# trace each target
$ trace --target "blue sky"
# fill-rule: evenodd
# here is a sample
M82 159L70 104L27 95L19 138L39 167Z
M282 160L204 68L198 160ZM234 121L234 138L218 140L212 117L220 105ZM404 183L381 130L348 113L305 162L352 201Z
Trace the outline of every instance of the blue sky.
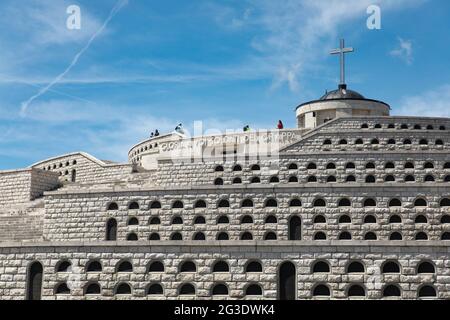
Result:
M254 128L274 128L278 119L282 119L287 127L295 127L294 108L300 103L320 97L325 91L336 88L339 78L338 58L328 55L329 50L338 47L339 37L345 37L347 45L355 47L356 52L347 56L347 84L369 98L384 100L392 105L394 115L449 116L450 82L450 0L388 0L382 1L350 0L346 1L288 0L185 1L103 0L90 1L58 0L1 0L0 8L0 170L25 167L45 158L75 151L86 151L101 159L125 161L129 147L146 138L156 127L162 132L170 131L181 121L190 129L194 120L203 120L205 129L239 129L247 123ZM380 5L382 17L381 30L368 30L366 8L372 4ZM81 8L81 30L66 29L67 7L74 4ZM37 97L21 112L22 105L51 82L57 82ZM76 55L81 52L79 59L61 79L53 81L67 69ZM115 6L114 16L107 20Z

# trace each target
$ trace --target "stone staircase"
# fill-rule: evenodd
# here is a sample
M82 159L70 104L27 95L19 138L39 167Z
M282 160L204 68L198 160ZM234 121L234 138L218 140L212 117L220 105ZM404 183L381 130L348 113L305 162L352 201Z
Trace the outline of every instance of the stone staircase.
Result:
M29 203L28 205L20 207L6 208L0 208L0 242L21 241L41 241L43 234L44 206L43 199L39 199Z

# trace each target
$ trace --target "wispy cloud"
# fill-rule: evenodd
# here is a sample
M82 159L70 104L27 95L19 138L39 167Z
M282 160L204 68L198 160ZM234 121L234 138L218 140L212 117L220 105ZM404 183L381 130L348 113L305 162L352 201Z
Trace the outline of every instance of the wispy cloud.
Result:
M229 28L237 18L240 22L239 27L258 28L263 34L253 38L251 45L258 53L256 58L252 60L253 67L262 66L265 70L269 69L273 80L272 89L286 85L293 91L298 91L302 86L302 82L306 74L310 76L320 68L319 63L322 59L320 53L325 57L327 52L336 45L336 40L343 27L349 23L366 16L366 10L369 5L373 4L373 0L348 0L344 1L338 0L321 1L313 0L291 0L283 1L283 4L270 0L248 0L246 3L251 13L247 19L239 19L242 13L224 6L216 7L215 13L217 22L223 24L224 28ZM376 2L382 7L384 13L423 3L427 0L381 0ZM365 29L365 24L361 24L361 31Z
M410 40L406 40L399 37L398 40L398 47L390 51L390 55L394 57L400 58L402 60L407 64L410 65L413 63L413 42Z
M450 110L448 107L448 103L450 100L450 84L446 84L437 88L423 92L417 95L403 98L398 108L394 109L395 113L399 115L418 116L441 117L450 117Z
M100 27L89 39L87 43L75 56L67 68L47 85L39 90L39 92L34 95L27 100L22 103L21 108L21 115L24 116L27 110L29 105L36 99L43 95L68 74L72 68L76 65L79 59L95 40L105 29L108 24L114 17L128 2L128 0L118 0L114 6L106 19Z

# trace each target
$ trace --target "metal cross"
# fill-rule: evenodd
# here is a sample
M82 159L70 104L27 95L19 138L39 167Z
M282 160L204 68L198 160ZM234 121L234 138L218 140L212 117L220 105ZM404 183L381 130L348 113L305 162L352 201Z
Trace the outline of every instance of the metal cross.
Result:
M341 86L345 85L345 54L347 53L354 52L354 51L353 47L345 48L345 43L344 39L340 39L340 48L332 50L330 54L334 55L339 54L340 56L340 80L340 84Z

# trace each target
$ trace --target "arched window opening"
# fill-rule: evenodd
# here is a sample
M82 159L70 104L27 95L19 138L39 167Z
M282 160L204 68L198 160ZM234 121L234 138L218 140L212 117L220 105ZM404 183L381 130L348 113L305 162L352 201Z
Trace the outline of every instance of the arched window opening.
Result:
M290 176L288 182L291 183L298 183L299 181L297 176Z
M440 222L442 223L440 224L450 224L450 215L443 215L441 218Z
M259 177L253 177L252 179L251 177L250 183L252 184L261 183L261 181Z
M194 234L193 240L196 241L202 241L206 240L206 237L204 233L202 232L198 232Z
M288 170L296 170L298 169L298 165L294 163L291 163L290 165L289 163Z
M402 233L396 232L392 232L389 237L389 240L396 241L401 241L403 238L401 234Z
M365 207L375 207L376 205L376 201L374 199L370 198L366 199L365 198L363 205Z
M93 261L89 261L86 266L86 272L102 272L102 266L100 262L96 260L91 260Z
M152 225L157 225L161 224L160 218L158 217L152 217L150 220L149 224Z
M402 205L401 201L399 199L395 198L390 200L388 205L390 206L388 207L401 207Z
M119 272L133 272L133 267L131 263L132 262L126 261L121 261L123 262L119 262L116 268L116 271Z
M214 181L214 185L218 186L220 185L224 185L224 182L222 178L216 178Z
M176 200L178 201L176 201L172 204L172 208L175 209L180 209L184 208L184 205L182 201Z
M421 298L427 298L436 297L437 295L436 289L432 286L430 285L424 285L419 289L418 296Z
M450 207L450 199L448 198L443 198L440 202L440 207Z
M242 171L242 167L239 165L235 165L232 170L234 171L232 172L235 172Z
M395 164L392 162L387 162L385 165L385 169L393 169L395 168Z
M350 175L346 177L346 182L356 182L356 177L352 175Z
M366 217L365 215L364 222L366 224L376 224L377 222L376 217L373 215L367 215Z
M317 165L316 164L311 162L311 164L310 162L307 166L307 170L313 170L317 169ZM449 164L449 169L450 167L450 162Z
M422 241L428 240L428 235L424 232L418 232L415 236L415 240Z
M371 241L377 240L377 235L373 232L367 232L364 236L364 240Z
M265 204L265 207L277 207L278 205L277 200L272 198L270 199L268 199Z
M139 225L139 222L137 218L135 217L131 217L128 221L127 225L128 224L130 226L134 226Z
M107 210L110 211L118 210L118 204L114 202L113 202L109 204Z
M272 176L269 181L269 183L279 183L280 181L278 177L276 176Z
M349 232L345 231L344 231L340 233L338 237L338 240L351 240L352 238L351 234Z
M363 286L359 285L351 285L348 290L348 297L363 297L367 294L365 294L365 290Z
M427 217L424 215L417 215L415 219L415 223L418 224L424 224L428 223Z
M320 231L316 233L315 232L314 239L315 240L326 240L326 238L327 238L325 233Z
M212 291L212 295L215 296L227 296L228 294L228 287L224 284L217 284L213 286Z
M116 287L115 294L118 295L130 295L131 293L131 288L129 284L125 283L121 283Z
M136 210L139 209L139 205L138 202L131 202L128 207L128 209L132 210Z
M176 216L172 218L171 224L174 225L178 225L183 224L183 220L180 216Z
M219 165L215 167L215 172L223 172L224 171L224 167L220 165Z
M267 216L265 220L265 224L276 224L278 222L276 216L272 215L268 215L270 216Z
M164 264L160 261L154 261L150 263L148 268L148 272L153 273L160 273L164 272L165 268L164 269Z
M195 208L206 208L207 206L206 202L203 200L199 200L195 202L194 207Z
M234 178L232 183L235 184L242 184L242 179L238 177L237 177L235 178Z
M382 267L382 273L391 273L396 274L400 273L400 267L398 263L394 261L388 261L384 263Z
M327 183L332 183L337 182L337 180L335 176L328 176L327 179Z
M223 261L218 261L213 265L212 272L215 273L220 273L229 272L229 266L227 262Z
M321 215L318 215L314 217L314 224L319 224L326 223L326 219L325 216Z
M363 145L364 144L363 140L359 138L360 139L355 140L355 145Z
M273 240L277 240L277 236L275 232L267 232L264 237L264 240L268 240L269 241Z
M218 204L218 208L225 208L230 207L229 201L225 199L222 199Z
M97 295L101 294L101 288L99 284L95 282L93 283L89 283L85 286L84 291L84 295Z
M431 262L425 261L424 261L420 263L419 264L417 267L417 273L435 273L436 271L435 267L434 266Z
M180 267L180 272L183 273L193 273L197 271L197 269L195 263L191 261L185 261L184 263L183 261Z
M351 205L351 201L347 198L343 198L339 200L338 205L340 207L350 207Z
M194 223L195 224L206 224L206 220L205 217L201 216L197 216L196 218L195 216Z
M319 284L314 287L312 294L315 297L328 297L331 295L329 287L325 286L327 285Z
M348 162L345 167L345 169L355 169L356 167L354 163L352 162Z
M217 221L218 224L228 224L229 222L229 218L225 215L223 215L219 217Z
M63 273L72 272L72 265L70 261L64 260L58 263L56 267L56 272L61 272Z
M161 203L158 201L153 201L150 206L150 209L161 209ZM174 205L173 208L175 208Z
M262 294L262 288L257 284L251 284L246 288L245 293L246 296L261 296Z
M318 261L313 264L312 271L314 273L328 273L330 272L330 268L328 264L324 261Z
M405 178L405 182L415 182L415 177L411 175L407 175Z
M301 220L298 216L294 216L290 218L289 223L289 240L301 240L302 235L301 231L302 225Z
M241 224L252 224L253 222L253 218L249 215L244 215L241 219Z
M363 264L362 263L357 261L354 261L349 264L348 263L347 269L347 273L363 273L365 272L365 268Z
M132 232L133 233L129 233L126 238L127 241L137 241L138 239L138 237L136 233Z
M348 215L343 215L339 217L338 223L341 224L350 224L351 222L351 217Z
M161 285L162 284L154 283L149 286L147 290L147 295L163 295L163 289Z
M250 199L245 199L242 203L242 207L245 208L249 207L253 207L253 201Z
M171 235L170 240L175 241L182 241L183 239L182 234L178 232L175 232Z
M376 181L375 177L372 175L367 175L365 179L365 182L368 183L375 183Z
M117 221L113 218L112 218L108 220L106 224L106 241L116 241L117 239Z
M149 241L159 241L160 239L160 235L157 233L152 233L149 237Z
M336 165L333 163L328 163L326 167L326 169L331 170L332 169L336 169Z
M254 171L258 171L261 170L260 166L256 164L254 165L252 165L250 169L250 170Z
M253 240L253 235L249 232L246 232L242 233L242 234L240 238L240 240Z
M296 292L296 282L297 284L296 275L296 267L293 263L289 262L285 262L281 264L279 269L278 280L278 284L279 300L296 300L297 295Z
M262 266L260 262L256 261L250 261L247 265L246 264L245 271L247 273L258 273L262 272Z
M400 288L395 285L387 285L383 290L383 297L399 297L401 296L401 292Z
M309 183L313 183L317 182L317 178L314 176L310 176L307 178L307 182Z
M56 295L70 295L71 293L71 291L68 286L67 283L63 282L64 283L60 283L55 286L55 290L54 291Z
M417 199L416 199L414 203L414 206L417 207L426 207L427 205L427 201L425 199L421 198Z
M313 204L314 207L325 207L326 205L326 203L324 199L320 198L318 199L316 199Z
M28 268L27 279L27 289L26 300L41 300L42 285L43 277L43 268L40 262L35 261L30 264Z

